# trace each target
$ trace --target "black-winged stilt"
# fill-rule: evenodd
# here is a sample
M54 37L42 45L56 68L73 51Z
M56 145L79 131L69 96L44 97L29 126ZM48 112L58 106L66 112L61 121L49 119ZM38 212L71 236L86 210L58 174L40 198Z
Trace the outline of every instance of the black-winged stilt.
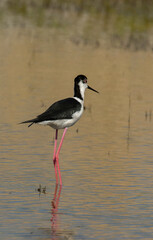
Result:
M53 161L55 170L56 182L58 185L58 174L59 174L60 185L62 185L62 181L61 176L59 165L59 155L60 151L64 138L65 135L68 128L69 127L75 124L80 118L83 112L84 108L84 95L85 91L87 88L98 93L99 92L95 90L89 86L88 87L87 81L87 77L83 75L78 75L74 80L74 97L67 98L56 102L49 107L45 112L37 116L36 118L22 122L20 123L30 123L29 127L33 124L35 123L43 125L48 125L55 129L56 129L55 140L54 148ZM56 153L58 133L58 129L64 129L64 130L58 149ZM57 172L58 169L58 173Z

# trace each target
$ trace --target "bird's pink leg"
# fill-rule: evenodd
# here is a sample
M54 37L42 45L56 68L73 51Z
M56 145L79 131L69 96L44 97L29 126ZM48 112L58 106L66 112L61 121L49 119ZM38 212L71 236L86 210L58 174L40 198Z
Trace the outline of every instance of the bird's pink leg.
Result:
M62 181L61 176L59 164L59 155L62 144L67 130L67 128L65 128L60 142L59 147L56 154L56 162L58 170L60 182L60 185L62 185Z
M56 182L56 184L58 184L58 180L57 167L56 154L57 141L58 135L58 129L56 129L55 140L54 147L54 151L53 160L55 172Z

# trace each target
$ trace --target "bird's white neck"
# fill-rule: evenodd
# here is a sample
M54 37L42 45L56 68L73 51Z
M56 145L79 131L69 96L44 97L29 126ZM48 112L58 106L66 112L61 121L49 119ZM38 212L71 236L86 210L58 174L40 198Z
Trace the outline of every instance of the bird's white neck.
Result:
M74 97L76 97L82 100L83 102L84 98L85 90L87 88L87 84L83 84L81 81L77 84L75 84L74 89Z

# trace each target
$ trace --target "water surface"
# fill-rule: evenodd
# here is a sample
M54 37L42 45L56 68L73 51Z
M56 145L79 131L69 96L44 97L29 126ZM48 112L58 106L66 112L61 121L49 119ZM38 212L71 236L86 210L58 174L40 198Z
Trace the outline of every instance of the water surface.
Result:
M56 240L67 239L117 239L153 239L153 149L153 130L152 121L153 83L152 79L153 73L152 63L153 57L150 51L133 52L120 49L106 49L89 46L75 45L70 41L62 37L58 37L45 29L22 29L13 27L1 30L0 41L1 62L0 67L0 100L1 104L0 135L0 165L1 187L0 216L1 238L6 240L15 239L52 239ZM17 123L33 117L41 113L55 101L73 95L73 79L78 74L84 74L88 76L89 85L99 91L100 95L86 90L85 103L86 110L78 123L67 131L60 157L60 164L63 182L63 187L56 188L52 157L55 131L51 128L33 125L30 129ZM40 193L40 183L45 190Z

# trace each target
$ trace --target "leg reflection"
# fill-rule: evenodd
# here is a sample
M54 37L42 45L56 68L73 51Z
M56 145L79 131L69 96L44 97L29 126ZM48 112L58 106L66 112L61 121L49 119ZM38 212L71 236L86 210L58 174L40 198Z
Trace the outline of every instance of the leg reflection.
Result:
M58 228L57 218L58 206L61 192L62 188L62 185L58 186L57 183L55 186L55 190L53 199L51 203L51 224L52 234L55 235L56 235L56 234L58 230L57 228ZM58 188L59 186L59 190L58 192Z

